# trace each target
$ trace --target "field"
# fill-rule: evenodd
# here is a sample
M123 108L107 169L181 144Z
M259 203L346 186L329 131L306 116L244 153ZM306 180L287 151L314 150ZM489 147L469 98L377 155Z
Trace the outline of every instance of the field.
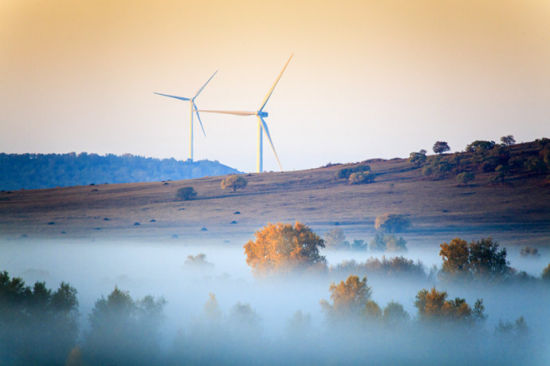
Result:
M220 238L249 237L255 231L269 222L304 222L320 234L338 225L349 236L373 235L375 217L387 212L408 215L414 225L404 235L410 243L439 243L457 236L472 238L491 236L508 245L550 245L550 184L544 175L525 175L512 177L505 182L497 184L490 182L495 173L477 174L475 180L467 185L459 185L453 175L439 179L423 176L421 171L405 159L380 160L376 159L367 161L376 175L375 183L351 185L344 179L336 179L336 171L354 164L328 166L309 170L246 175L248 186L236 192L221 189L220 184L223 176L179 181L125 184L110 184L38 190L24 190L0 193L0 231L5 239L28 238L143 238L158 240L172 240L194 238ZM198 193L196 199L188 201L175 200L177 188L192 186ZM514 146L517 151L529 150L529 144Z

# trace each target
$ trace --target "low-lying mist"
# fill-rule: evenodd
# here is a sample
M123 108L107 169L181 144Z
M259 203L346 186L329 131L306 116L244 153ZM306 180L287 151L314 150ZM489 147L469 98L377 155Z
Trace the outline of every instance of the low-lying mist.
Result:
M505 283L446 282L437 274L441 267L439 247L414 249L398 253L381 253L366 251L320 250L326 256L327 270L270 277L256 276L247 264L242 245L247 240L227 242L222 239L210 241L150 243L137 242L59 241L1 241L0 270L8 272L11 278L20 277L31 289L38 280L54 293L63 281L76 289L78 335L63 360L70 364L295 364L423 364L544 365L550 363L550 288L538 279L550 258L545 252L533 259L509 249L510 266L537 279ZM434 288L448 293L447 299L463 298L472 309L477 299L483 299L486 318L463 323L447 321L423 321L415 303L418 291ZM380 315L356 318L332 318L320 300L335 301L329 287L347 279L349 275L365 276L371 299L379 306ZM11 355L9 349L0 351L0 364L29 364L27 359ZM399 303L406 314L397 321L385 315L389 303ZM384 264L402 255L407 271L384 271ZM4 329L0 336L27 339L24 333L47 334L33 331L32 326L17 333ZM49 362L33 359L42 365Z

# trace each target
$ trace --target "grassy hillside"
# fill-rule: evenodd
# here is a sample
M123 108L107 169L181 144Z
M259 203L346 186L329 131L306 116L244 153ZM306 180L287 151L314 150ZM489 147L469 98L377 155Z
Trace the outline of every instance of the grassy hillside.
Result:
M423 164L413 164L406 159L374 160L353 164L331 166L302 171L247 174L248 186L234 193L220 188L221 176L170 182L112 184L0 193L0 231L5 238L38 237L154 238L159 240L175 238L225 238L249 235L268 222L291 222L297 220L307 223L320 233L339 225L350 237L372 236L375 217L387 212L409 215L413 225L404 235L409 242L448 240L456 236L476 238L489 235L508 243L550 245L550 185L545 168L535 171L526 163L531 157L544 161L542 153L547 145L539 141L508 147L508 161L524 160L523 166L517 164L506 169L506 174L483 167L484 161L476 151L427 157ZM349 184L347 179L336 177L342 169L355 168L367 164L375 177L374 183L365 184ZM175 200L177 188L192 186L198 193L197 199L189 201ZM457 164L442 172L427 174L425 167L459 160ZM459 184L456 175L472 171L475 180ZM486 153L489 160L492 150Z

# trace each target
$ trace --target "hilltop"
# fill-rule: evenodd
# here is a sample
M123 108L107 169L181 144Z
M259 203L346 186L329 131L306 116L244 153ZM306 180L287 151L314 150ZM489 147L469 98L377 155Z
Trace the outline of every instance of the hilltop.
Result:
M238 173L238 171L215 161L204 160L198 161L179 161L175 159L158 159L126 154L119 156L112 154L103 155L85 153L49 154L10 154L0 153L0 190L34 189L73 186L103 183L123 183L146 182L165 180L179 180Z
M248 182L246 188L234 192L220 189L221 177L207 177L182 181L99 185L0 193L0 230L5 238L38 237L148 238L157 240L191 238L225 238L249 236L265 223L303 221L320 233L338 226L351 236L372 235L375 217L387 212L408 215L413 225L404 235L409 242L449 240L456 236L471 238L490 235L506 243L550 245L550 185L544 152L550 148L547 139L509 146L494 145L459 153L427 156L421 161L405 159L380 160L376 159L350 164L340 164L307 170L243 175ZM346 178L338 178L344 169L361 170L367 165L375 178L373 183L351 185ZM175 199L177 189L191 185L198 193L195 200L179 201ZM456 180L461 173L473 173L473 180L465 182Z

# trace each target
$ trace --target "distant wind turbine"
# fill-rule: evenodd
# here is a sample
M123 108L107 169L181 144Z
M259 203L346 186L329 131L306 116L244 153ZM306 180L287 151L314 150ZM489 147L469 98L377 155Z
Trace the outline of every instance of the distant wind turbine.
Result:
M195 100L216 74L217 72L216 70L212 75L200 89L196 93L192 98L183 97L165 94L154 92L154 94L167 97L178 99L184 101L190 101L190 134L189 155L189 159L193 162L193 151L194 147L193 130L193 112L195 112L204 136L206 136L205 132L199 113L199 111L195 103Z
M268 117L268 113L264 111L264 109L274 90L293 56L291 55L266 96L263 101L258 111L237 111L215 110L200 110L201 112L227 114L243 116L248 116L253 115L257 116L258 121L257 164L257 172L259 173L263 171L263 130L265 132L281 171L283 169L270 135L269 130L264 118Z

